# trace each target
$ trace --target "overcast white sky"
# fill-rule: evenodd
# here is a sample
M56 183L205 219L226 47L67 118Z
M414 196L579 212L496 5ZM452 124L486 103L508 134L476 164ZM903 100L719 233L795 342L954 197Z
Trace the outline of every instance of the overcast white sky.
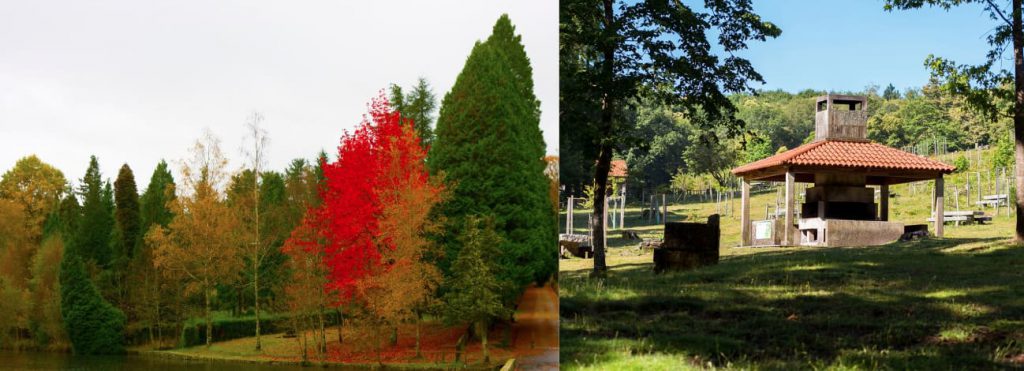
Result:
M263 112L270 140L268 166L281 171L293 157L311 158L322 148L333 155L343 130L358 125L370 99L392 82L408 87L421 75L431 82L440 101L453 84L475 41L486 38L499 15L507 12L521 35L533 67L536 93L541 102L541 124L549 153L557 153L557 43L558 1L216 1L147 2L118 0L114 1L0 1L0 172L11 168L19 158L33 153L63 171L76 184L85 172L90 154L98 155L103 175L112 181L122 163L130 164L142 191L159 159L167 159L178 177L176 163L207 126L219 137L234 169L241 165L240 149L246 117L256 110Z

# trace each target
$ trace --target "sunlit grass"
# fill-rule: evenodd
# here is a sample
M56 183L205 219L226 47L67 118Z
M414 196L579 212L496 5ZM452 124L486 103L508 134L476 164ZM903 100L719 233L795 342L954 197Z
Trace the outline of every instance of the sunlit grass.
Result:
M565 369L686 369L697 368L788 369L822 368L833 369L943 369L1020 367L1016 360L1024 359L1024 281L1024 250L1010 242L1015 221L1003 211L988 225L946 225L944 239L927 239L875 247L839 248L735 248L739 240L738 215L722 217L721 261L718 265L685 272L652 273L652 255L638 253L637 242L623 239L614 230L609 235L608 278L590 279L591 259L568 259L560 261L561 333L561 361ZM904 185L892 187L898 196L892 204L893 218L909 224L923 224L930 213L930 188L919 186L915 191ZM702 220L717 210L714 204L693 202L671 207L671 220ZM627 228L640 231L642 236L660 238L660 225L642 225L638 207L627 213ZM764 214L764 206L775 203L775 193L755 195L752 210ZM585 231L585 211L576 216L578 231ZM972 203L961 193L961 209ZM962 182L955 175L947 184ZM946 210L956 208L950 199Z

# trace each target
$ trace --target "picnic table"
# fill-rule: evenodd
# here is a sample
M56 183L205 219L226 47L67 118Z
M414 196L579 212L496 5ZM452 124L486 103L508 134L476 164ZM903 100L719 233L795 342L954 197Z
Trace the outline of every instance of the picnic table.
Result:
M946 211L944 214L944 223L954 222L958 225L962 224L984 224L984 222L993 220L991 216L987 216L983 211ZM930 223L935 221L934 216L927 219Z
M992 195L983 196L981 201L977 201L975 202L977 205L991 207L998 207L1005 206L1009 199L1007 194L998 194Z

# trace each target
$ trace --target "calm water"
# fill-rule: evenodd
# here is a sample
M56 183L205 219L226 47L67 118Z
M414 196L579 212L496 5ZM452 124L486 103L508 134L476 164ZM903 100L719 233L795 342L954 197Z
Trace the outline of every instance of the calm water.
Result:
M260 371L301 370L311 370L295 365L266 365L245 363L210 361L202 362L159 357L134 355L116 356L75 356L68 354L24 352L6 352L0 351L0 369L5 370L133 370L154 371L177 370L250 370Z

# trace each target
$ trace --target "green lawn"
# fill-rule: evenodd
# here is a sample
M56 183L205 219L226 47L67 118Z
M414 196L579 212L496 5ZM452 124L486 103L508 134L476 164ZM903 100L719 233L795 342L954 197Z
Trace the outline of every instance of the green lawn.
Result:
M715 267L656 275L652 273L651 255L636 253L635 242L609 236L609 276L601 280L588 278L591 260L577 259L562 260L560 277L561 361L564 369L668 369L691 368L789 369L806 368L851 369L875 368L942 369L1024 367L1024 249L1011 245L1013 218L1000 214L992 225L946 226L946 238L894 243L883 247L837 248L734 248L738 241L738 216L722 218L722 261ZM892 205L893 219L920 225L928 215L930 188L919 187L916 193L903 185L893 189L899 195ZM715 206L693 202L671 208L674 220L703 220ZM774 204L774 193L754 197L754 219L759 219L765 204ZM659 238L660 226L639 227L638 209L632 210L633 228ZM966 197L961 195L961 209L968 210ZM946 207L952 210L954 199Z

